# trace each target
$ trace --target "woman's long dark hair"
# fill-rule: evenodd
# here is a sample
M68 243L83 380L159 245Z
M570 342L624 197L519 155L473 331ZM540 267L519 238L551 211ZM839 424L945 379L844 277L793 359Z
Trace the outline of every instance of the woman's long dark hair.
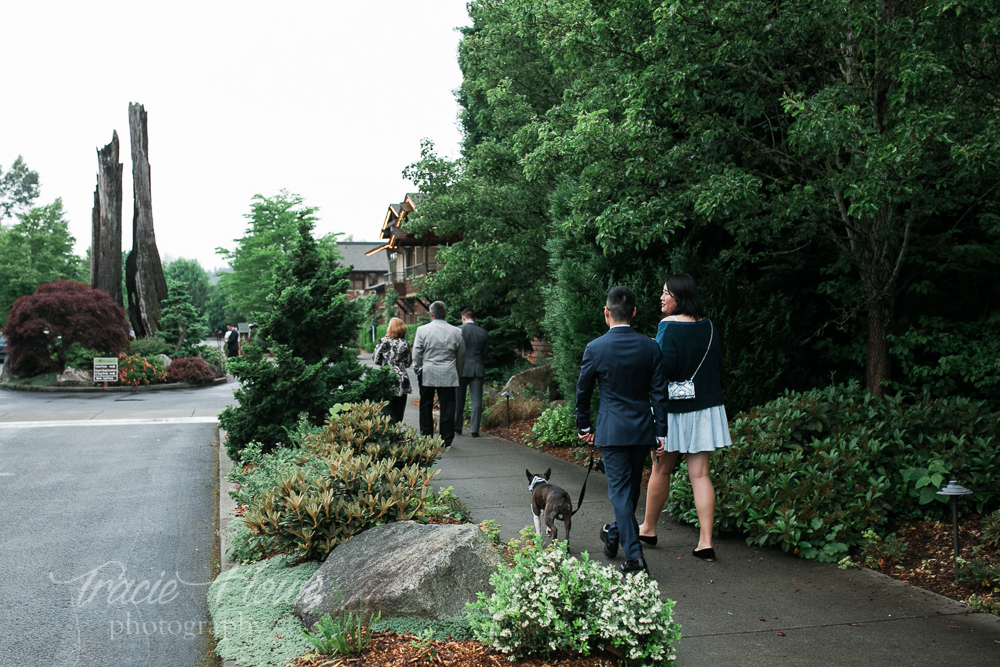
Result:
M698 295L697 286L693 278L688 274L679 274L668 277L665 281L665 285L669 293L673 295L677 305L672 314L680 314L687 315L696 320L700 320L706 317L703 305Z

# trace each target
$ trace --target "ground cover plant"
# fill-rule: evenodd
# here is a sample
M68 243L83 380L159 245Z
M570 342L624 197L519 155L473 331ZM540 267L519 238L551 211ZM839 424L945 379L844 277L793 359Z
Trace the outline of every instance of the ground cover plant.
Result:
M285 665L288 661L308 651L310 644L302 634L304 628L301 621L291 613L295 597L319 567L319 563L305 563L290 567L288 557L277 556L257 563L231 569L218 576L209 589L208 601L216 643L216 653L224 659L236 661L241 667L267 667Z
M955 479L976 493L959 501L960 511L981 513L1000 506L1000 482L995 473L1000 463L1000 453L995 440L1000 414L991 411L987 404L954 396L938 400L924 395L907 400L900 396L875 397L856 383L804 392L790 392L731 421L733 444L712 457L712 473L717 492L716 516L719 530L745 533L750 544L777 546L805 558L835 563L844 557L852 546L861 546L867 529L886 536L895 523L926 517L944 519L948 511L944 498L926 490L929 474L940 474L939 480ZM697 523L687 474L676 474L667 508L676 520Z

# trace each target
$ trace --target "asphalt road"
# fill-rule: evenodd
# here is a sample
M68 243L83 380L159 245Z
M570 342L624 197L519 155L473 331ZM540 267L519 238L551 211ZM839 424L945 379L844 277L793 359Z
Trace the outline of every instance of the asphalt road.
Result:
M203 665L211 642L205 593L216 568L215 539L218 433L215 417L232 399L233 383L204 389L121 394L0 392L0 630L0 665Z

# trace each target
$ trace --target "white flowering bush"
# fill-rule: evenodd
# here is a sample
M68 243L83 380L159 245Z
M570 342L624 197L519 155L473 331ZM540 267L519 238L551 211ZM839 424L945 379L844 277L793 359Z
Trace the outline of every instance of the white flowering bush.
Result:
M568 555L564 541L544 550L537 541L528 541L516 555L513 567L502 566L490 577L496 593L488 597L481 592L476 603L469 605L470 624L477 639L514 658L563 650L577 651L587 656L592 649L610 644L618 648L631 664L654 664L675 658L675 644L680 640L680 626L672 622L674 601L661 601L656 583L644 573L623 578L617 570L591 561L585 552L579 559Z

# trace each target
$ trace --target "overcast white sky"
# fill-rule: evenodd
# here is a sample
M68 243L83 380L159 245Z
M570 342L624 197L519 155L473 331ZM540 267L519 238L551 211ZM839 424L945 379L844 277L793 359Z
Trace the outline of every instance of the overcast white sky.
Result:
M469 25L464 0L288 1L186 2L0 0L0 56L4 60L0 109L0 165L5 171L19 154L41 177L41 205L61 196L80 255L89 247L98 151L118 132L123 173L123 250L131 250L132 192L128 103L142 103L147 111L154 228L161 257L197 259L206 270L224 264L215 247L232 248L245 229L252 195L272 196L285 188L319 209L318 234L339 230L359 240L376 240L387 206L414 188L401 175L402 168L418 159L421 138L434 140L440 154L457 157L460 136L453 92L461 83L456 51L460 35L454 28Z

